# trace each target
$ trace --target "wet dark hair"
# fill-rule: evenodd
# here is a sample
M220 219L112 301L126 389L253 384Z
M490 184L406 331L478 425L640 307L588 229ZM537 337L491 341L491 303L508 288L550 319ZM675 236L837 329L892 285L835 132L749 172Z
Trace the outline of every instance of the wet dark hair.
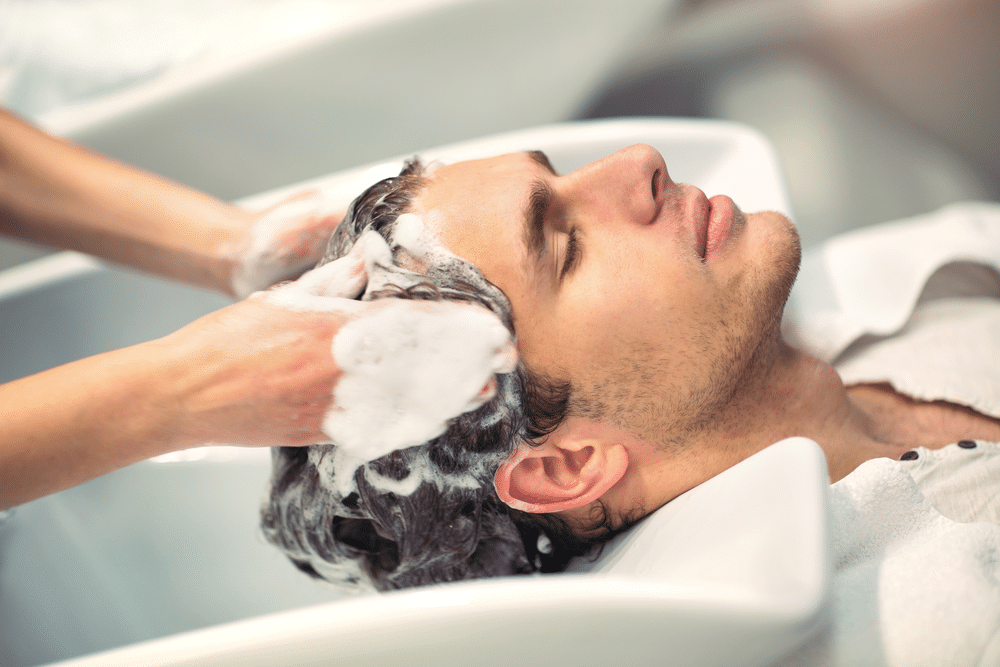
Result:
M354 473L352 490L344 496L321 472L317 463L335 454L335 444L274 448L271 486L261 514L264 537L284 551L302 572L331 581L385 590L465 579L563 570L571 559L588 553L627 526L613 520L599 503L586 531L574 530L558 517L517 512L499 500L493 486L494 473L522 441L538 442L552 432L567 415L571 390L569 383L536 376L520 364L515 372L498 376L497 394L485 404L450 421L445 433L422 445L396 451L361 466ZM417 274L399 266L400 247L392 242L397 218L405 213L424 182L422 165L414 159L405 165L400 175L374 184L357 198L332 236L321 265L345 255L362 234L372 229L386 239L395 259L361 297L365 300L381 298L443 299L476 303L492 310L514 334L511 308L506 296L469 262L453 257ZM380 480L403 480L416 469L433 471L409 496L386 491Z

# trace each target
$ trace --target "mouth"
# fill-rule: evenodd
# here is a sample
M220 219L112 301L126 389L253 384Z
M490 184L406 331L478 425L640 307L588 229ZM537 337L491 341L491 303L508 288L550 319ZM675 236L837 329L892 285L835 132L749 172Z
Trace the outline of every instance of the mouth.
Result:
M693 218L694 234L694 250L703 262L710 262L723 251L732 231L736 208L732 199L724 195L717 195L709 199L700 189L692 187L694 194Z
M693 220L694 244L694 250L701 260L705 261L709 238L709 231L711 216L711 204L703 191L693 186L689 186L693 194L692 214Z
M732 199L725 195L717 195L708 200L710 207L709 221L707 228L707 242L704 257L706 262L710 262L723 251L732 233L737 209Z

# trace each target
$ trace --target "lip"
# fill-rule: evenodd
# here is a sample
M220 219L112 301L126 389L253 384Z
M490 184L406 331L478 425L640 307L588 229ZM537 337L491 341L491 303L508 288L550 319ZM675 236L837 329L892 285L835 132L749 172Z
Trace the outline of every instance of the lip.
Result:
M725 195L717 195L709 199L702 190L694 186L684 184L680 186L685 189L686 213L691 226L693 250L703 262L710 262L722 253L733 233L738 210L732 199Z
M735 205L732 199L724 195L716 195L706 201L708 210L705 221L704 232L704 242L702 255L704 262L710 262L722 252L732 232L736 209Z
M694 245L694 251L704 262L709 242L709 229L711 225L711 204L703 191L693 186L689 186L691 194L691 210Z

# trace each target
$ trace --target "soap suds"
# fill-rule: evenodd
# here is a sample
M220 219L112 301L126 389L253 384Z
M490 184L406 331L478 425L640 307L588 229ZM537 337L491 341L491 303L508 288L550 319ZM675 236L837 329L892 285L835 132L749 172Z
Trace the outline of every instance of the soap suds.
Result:
M406 460L408 476L397 480L380 473L373 465L343 448L332 444L310 446L308 457L309 464L315 468L322 485L340 498L344 498L358 491L355 476L358 470L362 469L365 481L378 493L391 493L403 496L412 495L423 483L432 484L441 492L451 489L478 489L483 478L492 475L492 471L506 459L506 454L493 455L478 453L471 455L465 463L463 473L442 473L432 461L429 450L410 450Z
M314 445L309 448L308 458L309 462L317 471L320 480L325 488L334 490L340 498L344 498L357 490L354 478L356 470L367 462L351 452L342 448L331 445Z
M444 432L450 419L482 405L490 397L482 392L495 373L509 373L515 368L517 358L509 333L496 316L482 308L451 302L423 302L398 300L375 312L352 320L339 331L333 342L334 359L343 373L334 389L334 404L324 420L322 430L341 448L366 461L377 459L393 451L425 443Z
M306 256L301 253L301 248L291 248L281 244L282 235L300 224L303 218L334 215L341 206L325 197L322 193L316 192L309 196L280 204L258 219L251 230L250 245L236 256L232 279L232 287L237 296L243 298L257 290L263 289L306 268L315 260L315 256Z
M359 312L365 307L357 299L364 293L371 268L391 257L388 247L380 235L374 232L366 232L347 255L309 271L296 280L262 292L256 292L250 296L264 298L273 304L297 311L339 312L351 315Z
M430 265L445 259L450 259L456 256L446 249L434 235L425 226L421 217L412 213L405 213L398 217L394 231L393 238L394 244L406 250L415 258ZM434 211L427 215L435 215Z
M355 490L354 473L363 466L366 481L381 492L410 495L425 481L445 485L426 453L410 459L409 475L399 481L385 476L367 464L392 452L424 444L445 432L451 419L481 406L495 396L498 384L496 374L513 372L519 360L510 332L493 312L478 306L460 302L386 299L368 303L356 300L383 288L405 288L427 281L422 274L396 267L389 245L375 231L367 231L345 256L307 272L300 279L254 295L291 310L338 312L352 317L333 338L331 352L341 374L333 390L332 402L320 428L335 447L310 447L309 462L317 469L322 483L343 498ZM415 214L400 215L393 238L393 247L405 250L414 260L433 266L435 271L459 271L464 263L442 246ZM449 479L447 484L475 488L479 483L472 473L466 479ZM516 399L510 382L504 384L504 406L512 405ZM501 407L488 417L488 426L502 419Z
M425 165L423 171L423 177L428 178L434 174L437 170L446 165L446 163L439 159L435 159Z

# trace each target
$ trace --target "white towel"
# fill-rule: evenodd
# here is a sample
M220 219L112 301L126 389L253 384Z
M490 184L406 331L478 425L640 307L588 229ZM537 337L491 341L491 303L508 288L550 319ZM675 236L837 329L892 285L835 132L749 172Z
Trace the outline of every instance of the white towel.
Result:
M929 214L861 229L834 238L804 254L798 278L786 305L782 332L788 343L832 363L846 348L863 335L879 337L895 334L903 328L921 297L930 278L944 265L960 262L978 264L1000 272L1000 203L967 202L948 206ZM959 285L960 291L951 296L997 296L995 274L984 273L972 284Z
M786 665L848 665L997 667L1000 663L1000 526L990 523L958 523L942 516L930 505L899 462L879 458L861 465L855 472L830 487L833 581L830 627L779 664Z

